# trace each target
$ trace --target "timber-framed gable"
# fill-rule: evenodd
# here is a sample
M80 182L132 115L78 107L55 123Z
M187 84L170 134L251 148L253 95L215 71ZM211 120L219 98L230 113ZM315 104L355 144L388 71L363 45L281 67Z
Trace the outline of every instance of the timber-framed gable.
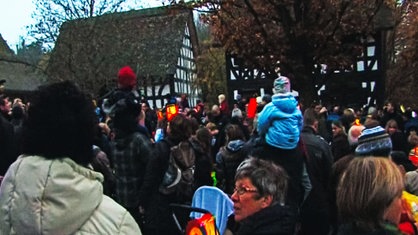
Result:
M191 104L198 98L197 89L193 87L196 71L195 59L198 53L198 41L192 11L174 6L159 7L108 14L101 16L71 21L64 23L60 30L60 35L52 54L47 72L51 79L67 79L76 81L84 89L92 93L95 97L99 97L116 86L116 76L119 69L124 66L129 65L136 73L138 80L138 88L149 102L152 107L162 108L168 95L172 96L184 93L188 94Z

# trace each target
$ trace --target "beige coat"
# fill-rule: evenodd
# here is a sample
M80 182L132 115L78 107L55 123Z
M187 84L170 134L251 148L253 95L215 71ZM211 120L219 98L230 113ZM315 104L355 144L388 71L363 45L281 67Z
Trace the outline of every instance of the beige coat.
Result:
M104 195L102 186L103 176L99 173L92 171L77 164L69 158L50 160L37 156L21 156L8 170L0 188L0 235L15 234L23 235L28 234L58 235L71 234L118 234L141 235L141 231L132 216L122 207L110 198Z

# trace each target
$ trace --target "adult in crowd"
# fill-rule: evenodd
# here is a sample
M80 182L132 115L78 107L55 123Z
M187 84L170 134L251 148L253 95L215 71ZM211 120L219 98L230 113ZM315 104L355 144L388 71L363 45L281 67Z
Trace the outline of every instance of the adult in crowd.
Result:
M167 168L168 170L171 147L177 145L182 141L186 141L191 137L192 131L190 120L184 114L177 114L167 125L167 133L166 137L155 144L155 149L153 153L153 156L148 163L145 174L145 178L139 193L138 198L140 205L140 212L145 216L144 234L155 234L157 235L170 234L177 229L171 214L169 204L172 203L186 203L186 201L182 198L177 197L176 193L166 194L160 191L159 188L163 181Z
M389 135L391 139L392 143L392 150L395 151L401 151L405 153L405 155L409 151L408 147L407 138L404 133L398 127L397 121L393 119L392 119L388 121L387 122L385 128L386 131Z
M230 115L230 111L228 102L225 95L224 94L220 94L218 97L219 106L221 114L225 116L229 116Z
M409 150L408 156L411 162L417 167L418 167L418 136L416 132L414 131L413 131L409 134L408 139L408 143L409 143L411 147L410 148L410 152Z
M215 139L213 146L212 144L212 149L211 154L212 152L213 161L215 161L216 155L222 145L223 146L225 143L225 137L223 130L225 126L229 123L229 119L230 117L231 116L222 114L220 107L221 106L215 105L213 105L211 111L207 114L208 123L216 124L215 125L217 131L213 133L214 141Z
M398 167L401 173L404 177L405 183L405 189L403 190L402 197L403 202L402 203L403 208L401 218L398 227L401 232L406 235L417 235L418 233L416 221L417 215L415 208L416 203L418 199L418 197L410 192L408 189L408 175L407 177L406 172L415 172L415 179L409 179L415 181L414 183L416 186L416 175L417 177L416 168L411 162L408 157L404 152L400 151L392 151L390 155L390 160L395 163Z
M397 227L401 219L402 207L402 191L404 187L404 181L403 176L396 165L389 158L375 157L363 157L361 158L355 158L349 165L342 177L337 190L337 204L342 223L338 232L339 235L357 234L377 234L398 235L402 234Z
M11 123L13 124L15 131L16 132L20 130L22 126L26 116L26 111L24 106L23 103L17 102L12 106L11 113Z
M100 173L104 176L103 187L103 191L105 195L112 197L114 196L114 192L116 179L114 173L113 166L111 163L107 154L104 149L108 146L104 147L105 145L109 145L109 154L110 152L110 145L104 136L102 132L102 128L98 125L96 125L95 130L95 135L93 143L93 159L91 165L94 170Z
M229 124L233 124L239 126L239 127L243 133L246 141L250 139L250 133L249 129L247 125L244 125L244 121L245 117L243 113L240 109L236 108L235 107L232 111L231 116L231 120L230 118ZM225 136L225 131L223 133Z
M153 148L152 142L148 136L146 131L139 131L139 120L143 119L144 112L142 111L140 102L129 93L125 98L120 99L115 105L113 109L113 126L114 138L111 142L111 157L116 178L115 197L116 201L126 208L134 217L140 223L139 206L139 193L144 177L146 166L152 154Z
M183 111L183 113L186 109L190 108L189 102L187 94L184 94L184 93L180 95L179 109Z
M331 146L332 154L334 158L334 162L346 155L350 153L350 146L348 141L348 137L346 133L345 128L339 120L334 120L331 125L333 138L332 139Z
M261 97L262 96L260 96L256 98L257 102L257 111L258 113L262 111L266 105L272 101L272 95L268 94L265 94L265 95Z
M331 220L332 234L336 234L338 226L338 220L336 202L336 191L339 180L342 174L345 170L350 162L354 159L355 155L354 154L356 148L358 144L358 139L361 134L362 130L366 127L362 125L352 125L348 133L348 139L350 150L350 152L333 163L332 168L330 179L330 188L331 192L330 194L331 216L330 215ZM378 125L378 122L375 124Z
M248 158L238 167L235 178L235 185L234 192L231 197L234 204L234 217L239 226L238 230L233 234L238 235L285 234L291 235L294 234L294 230L298 215L294 213L294 210L285 205L287 188L288 176L285 170L281 167L271 163L271 162L255 158Z
M189 140L196 155L195 164L194 179L195 183L193 187L194 192L200 187L205 185L208 186L212 186L214 183L211 174L214 169L214 165L213 160L211 156L211 148L212 136L209 130L205 127L198 127L198 120L191 118L190 121L195 124L198 128Z
M235 125L239 127L244 135L244 139L245 141L249 140L250 136L250 133L247 125L244 125L244 117L245 119L243 112L238 108L234 108L231 113L230 117L223 119L226 121L222 124L221 128L217 129L220 131L217 133L215 133L216 138L215 145L213 149L215 152L211 155L214 156L214 161L216 161L216 155L219 151L221 147L226 145L227 144L226 133L225 127L228 125Z
M406 112L405 113L405 117L404 132L406 136L410 136L408 135L412 132L417 132L418 130L418 119L417 112L411 108L407 108Z
M156 129L154 137L154 142L158 142L163 139L165 138L166 134L167 124L168 122L166 117L162 117L162 118L158 120Z
M194 107L192 112L192 116L198 121L199 125L205 126L205 119L206 115L205 108L205 104L200 100L196 100L196 105Z
M364 125L358 124L354 124L356 125L352 125L348 131L347 137L350 148L350 153L354 153L356 148L358 144L358 138L366 127ZM376 121L377 124L375 125L378 125L378 122Z
M332 169L330 188L331 192L330 196L331 198L331 218L333 234L337 233L339 222L336 201L336 193L338 184L344 172L347 168L351 161L357 157L377 156L389 158L392 150L391 147L391 140L389 136L382 127L379 126L379 122L376 120L371 120L365 123L366 126L357 126L355 125L351 128L359 128L357 129L353 129L350 143L353 150L352 153L345 156L340 159L333 164ZM357 131L361 131L360 136L356 136Z
M415 195L418 195L418 172L416 169L405 173L407 174L405 175L406 179L406 191ZM408 160L410 160L415 167L418 167L418 135L414 132L409 135L408 139L410 143L414 145L414 146L410 151L408 155Z
M148 132L150 137L153 137L155 134L157 128L158 120L157 114L155 110L151 109L151 108L148 101L144 100L141 101L142 105L142 110L144 111L145 115L144 120L145 118L144 125Z
M235 183L235 174L237 168L246 157L247 153L243 149L245 142L245 138L240 127L236 125L230 124L225 127L226 139L227 144L224 146L222 146L216 156L216 162L217 178L219 182L219 186L226 194L232 195Z
M350 130L351 127L356 124L356 120L355 111L351 108L346 108L345 110L344 108L342 115L341 114L340 119L346 130Z
M0 97L0 177L4 175L11 164L16 160L17 156L17 149L15 133L13 124L9 121L8 116L10 109L10 103L8 97L3 94Z
M9 121L10 121L12 117L11 114L12 105L11 101L10 101L8 96L4 94L1 94L0 97L0 113L2 117Z
M315 115L316 119L318 120L318 124L317 133L319 135L323 138L328 142L330 142L332 138L331 131L329 127L327 122L328 116L328 111L325 106L324 107L321 103L315 102L311 105L311 109ZM305 112L306 114L306 109Z
M336 120L340 120L341 114L342 116L342 111L339 105L333 105L335 106L331 106L330 112L328 113L327 118L327 122L331 122L331 123Z
M399 129L402 131L404 130L404 121L402 116L398 111L395 103L389 100L387 101L386 101L384 106L383 109L383 115L380 120L380 125L384 128L389 120L393 119L397 122L398 128Z
M319 122L316 115L305 111L304 118L304 127L301 133L301 138L305 147L306 155L306 163L310 180L312 185L312 189L308 197L305 201L301 209L301 234L310 234L313 230L319 235L324 234L324 235L328 234L330 227L330 205L329 190L331 169L333 162L333 158L330 145L318 134L318 128Z
M28 111L28 118L23 127L23 153L8 170L0 189L0 234L141 234L139 227L129 212L107 196L103 195L102 175L88 168L93 156L92 151L95 123L95 116L91 98L84 93L72 82L65 81L39 88Z
M236 97L237 106L241 111L245 112L246 110L246 106L248 102L246 97L242 96L241 94L237 94Z
M379 156L388 157L392 149L392 142L390 137L388 133L381 127L377 125L373 127L373 125L363 130L361 134L358 139L358 145L355 150L355 155L360 156Z

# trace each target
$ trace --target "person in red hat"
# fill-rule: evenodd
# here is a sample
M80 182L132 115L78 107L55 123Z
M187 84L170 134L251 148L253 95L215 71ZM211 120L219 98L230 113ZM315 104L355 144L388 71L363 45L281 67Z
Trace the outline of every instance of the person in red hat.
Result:
M102 97L104 99L102 107L103 111L111 116L114 112L115 105L118 101L127 97L131 96L140 103L141 97L140 93L137 89L137 77L135 73L130 66L124 66L118 71L117 76L117 89L113 90L107 94Z
M122 68L121 68L118 73L118 88L122 90L134 90L136 87L137 83L137 79L136 75L130 66L126 66Z

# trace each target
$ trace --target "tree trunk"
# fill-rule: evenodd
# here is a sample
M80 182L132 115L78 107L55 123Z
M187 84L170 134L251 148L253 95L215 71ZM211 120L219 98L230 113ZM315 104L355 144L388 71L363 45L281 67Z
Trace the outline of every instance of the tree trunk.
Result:
M318 101L318 96L313 77L312 73L313 69L312 62L306 62L310 60L306 58L305 55L301 55L301 57L296 59L297 62L292 63L289 69L290 77L292 85L292 89L299 92L299 102L305 107L309 107L314 101Z
M295 75L296 75L296 79L294 89L295 90L299 92L299 104L300 102L304 108L309 107L314 101L318 101L318 97L313 80L312 75L312 73L308 73L296 72Z

